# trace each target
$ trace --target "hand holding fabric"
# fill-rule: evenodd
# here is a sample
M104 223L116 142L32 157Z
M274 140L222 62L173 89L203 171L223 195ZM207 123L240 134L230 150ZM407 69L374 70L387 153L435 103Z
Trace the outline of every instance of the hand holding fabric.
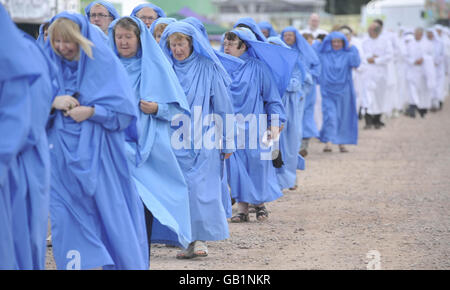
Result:
M67 112L67 116L71 117L72 119L78 123L82 122L88 119L93 115L95 111L93 107L83 106L79 106L72 109Z
M67 95L56 96L55 98L52 105L52 108L59 110L66 111L68 111L75 107L80 106L80 104L77 99L71 96Z
M158 104L154 102L149 102L142 100L140 102L140 107L141 111L145 113L146 114L156 114L158 111Z

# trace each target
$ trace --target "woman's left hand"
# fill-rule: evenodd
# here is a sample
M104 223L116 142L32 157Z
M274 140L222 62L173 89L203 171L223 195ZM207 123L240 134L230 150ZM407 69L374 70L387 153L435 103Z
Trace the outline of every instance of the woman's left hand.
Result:
M88 119L94 114L95 110L93 107L83 106L79 106L67 111L66 115L72 118L72 119L78 123L82 122Z
M141 111L145 113L146 114L156 114L158 110L158 104L154 102L149 102L142 100L140 102L140 107Z

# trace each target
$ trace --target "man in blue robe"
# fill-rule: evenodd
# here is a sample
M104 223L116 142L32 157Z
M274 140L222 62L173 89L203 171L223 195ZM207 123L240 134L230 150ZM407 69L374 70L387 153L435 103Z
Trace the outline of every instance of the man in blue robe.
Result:
M130 15L130 16L134 16L138 18L142 21L143 21L147 28L150 28L154 21L160 18L165 18L166 14L163 10L163 9L151 3L145 3L137 6L133 9Z
M85 7L85 14L88 18L90 22L98 27L107 35L108 33L108 28L111 22L121 16L119 14L115 8L112 3L105 1L99 1L94 1Z

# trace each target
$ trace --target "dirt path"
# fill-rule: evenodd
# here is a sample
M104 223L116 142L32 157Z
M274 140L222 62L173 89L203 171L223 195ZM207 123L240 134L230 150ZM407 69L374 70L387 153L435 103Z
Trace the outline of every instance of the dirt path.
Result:
M264 223L257 222L253 214L250 223L230 224L230 239L219 242L208 242L210 256L187 261L174 259L177 249L157 245L152 247L151 269L367 269L368 265L378 266L382 269L450 269L450 103L442 111L435 114L428 114L426 118L409 119L403 116L386 121L386 128L379 130L360 130L359 146L349 146L349 154L338 153L335 147L333 153L322 153L323 145L315 141L311 142L306 171L298 172L299 190L286 192L282 198L268 205L270 219ZM49 249L46 268L55 269L54 263ZM380 259L368 257L369 251L376 251Z

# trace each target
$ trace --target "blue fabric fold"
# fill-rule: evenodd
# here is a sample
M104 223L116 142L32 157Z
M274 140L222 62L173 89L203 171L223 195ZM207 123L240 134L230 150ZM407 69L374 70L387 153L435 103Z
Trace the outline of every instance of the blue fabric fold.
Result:
M237 29L238 25L242 24L248 27L254 35L258 41L265 42L267 42L267 40L260 28L253 18L247 17L243 17L245 18L241 18L235 23L236 24L232 27Z
M271 24L272 23L270 23L266 21L262 21L258 23L259 28L262 30L268 30L269 32L269 37L273 37L278 36L278 33L276 32Z

